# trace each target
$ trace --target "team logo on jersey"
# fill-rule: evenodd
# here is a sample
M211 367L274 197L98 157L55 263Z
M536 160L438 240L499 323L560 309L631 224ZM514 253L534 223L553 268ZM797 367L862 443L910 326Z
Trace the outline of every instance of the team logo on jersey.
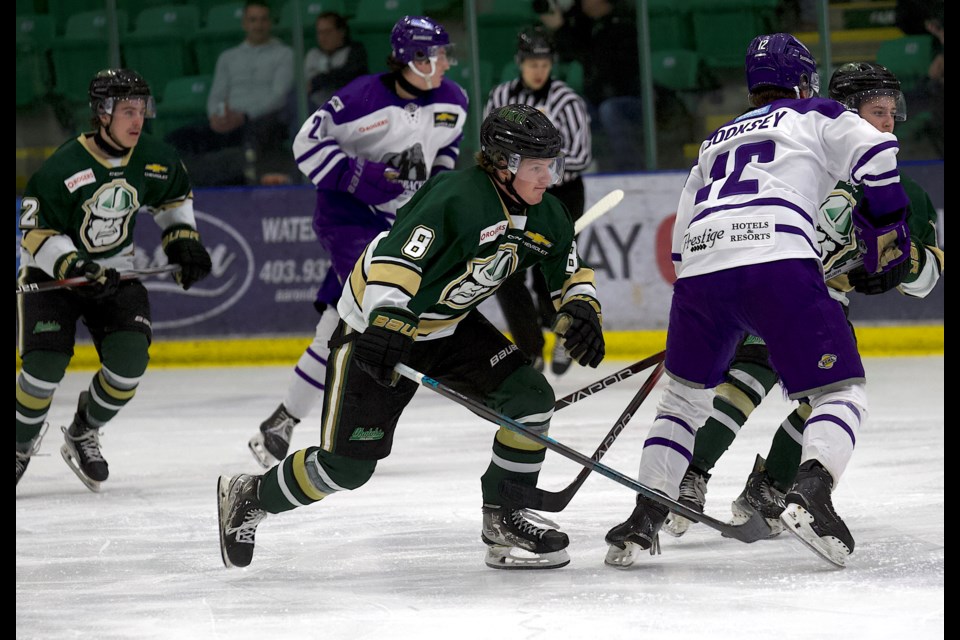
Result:
M402 181L406 189L416 191L429 176L423 149L421 143L417 143L400 152L384 154L380 161L395 169L397 174L396 179Z
M822 369L827 370L831 369L837 361L838 357L834 354L823 354L820 358L818 364L818 368Z
M849 253L859 256L853 232L852 217L852 210L856 202L852 194L841 188L833 190L821 205L818 211L817 228L817 239L821 248L825 269L829 270L839 265L845 255Z
M329 102L335 112L340 112L345 107L341 100L338 96L334 96L330 98Z
M450 112L436 112L434 115L434 127L445 127L452 128L456 127L459 118L459 114Z
M96 177L92 169L88 168L73 175L67 178L64 183L70 193L74 193L78 189L84 185L91 184L96 182Z
M101 186L90 199L82 204L85 215L80 230L80 237L87 251L93 253L101 253L121 245L128 238L131 221L140 207L137 192L124 180L114 180Z
M540 233L529 231L525 231L524 235L538 245L543 245L547 247L552 247L553 243Z
M515 271L519 262L516 244L509 243L500 246L496 254L492 256L475 258L468 263L466 273L453 281L445 288L441 294L439 302L455 309L467 308L475 304L481 299L491 294L509 276Z
M358 427L354 429L349 438L350 441L369 441L382 440L385 434L381 428L376 427L366 428Z

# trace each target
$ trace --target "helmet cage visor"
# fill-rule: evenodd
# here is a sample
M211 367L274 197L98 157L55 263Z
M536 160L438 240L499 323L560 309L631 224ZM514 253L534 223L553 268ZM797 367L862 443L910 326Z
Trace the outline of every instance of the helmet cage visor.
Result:
M506 168L518 178L528 182L539 182L546 171L550 177L549 185L556 185L562 180L564 172L564 158L561 154L552 158L539 158L523 157L516 153L508 153L507 158L507 164Z
M895 121L902 122L907 119L906 101L901 91L887 88L863 90L847 96L842 102L846 108L859 114L861 108L881 109L892 113L886 113L881 115L892 115ZM878 100L878 98L891 98L893 102Z
M145 107L144 118L156 118L156 108L154 99L152 95L127 95L129 96L111 97L103 98L98 105L97 112L99 114L113 115L114 109L116 105L124 101L138 101L143 103Z
M432 45L421 50L417 50L412 57L411 62L415 63L420 62L426 63L431 62L435 63L438 58L444 57L450 66L455 66L458 62L455 51L455 45L452 43L442 45Z

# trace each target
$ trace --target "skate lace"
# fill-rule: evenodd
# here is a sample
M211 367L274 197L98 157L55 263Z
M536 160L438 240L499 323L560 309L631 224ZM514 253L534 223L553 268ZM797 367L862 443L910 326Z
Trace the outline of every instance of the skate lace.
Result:
M541 538L549 530L537 526L538 523L554 529L560 528L556 523L533 511L523 509L511 511L511 519L515 527L523 533Z
M685 474L681 482L679 492L679 501L692 503L701 511L705 503L705 495L707 488L707 484L705 478L701 475L689 469Z
M254 544L254 538L257 526L266 517L266 513L263 509L257 508L253 508L246 512L243 520L239 526L226 529L226 533L230 535L235 535L235 539L237 543Z
M90 429L78 436L69 436L78 448L87 462L106 462L100 450L99 431L96 429Z
M16 450L18 465L19 470L21 461L26 462L34 455L38 453L41 443L50 423L44 422L39 433L34 438L31 442L29 447L26 451Z

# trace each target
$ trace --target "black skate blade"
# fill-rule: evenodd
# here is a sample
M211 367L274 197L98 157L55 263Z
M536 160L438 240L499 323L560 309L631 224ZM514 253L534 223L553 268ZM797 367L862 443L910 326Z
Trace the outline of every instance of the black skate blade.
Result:
M257 433L248 441L248 446L252 454L260 466L267 470L271 468L279 462L266 448L262 433Z
M224 535L225 533L225 522L224 503L229 492L229 486L230 478L226 476L219 476L217 483L218 521L221 556L224 566L228 568L235 567L229 559L226 548Z

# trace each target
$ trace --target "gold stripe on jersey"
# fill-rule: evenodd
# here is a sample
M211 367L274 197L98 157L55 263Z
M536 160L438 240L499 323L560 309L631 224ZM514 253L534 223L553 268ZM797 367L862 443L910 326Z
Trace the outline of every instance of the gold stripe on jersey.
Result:
M424 337L452 326L458 323L468 315L467 312L459 315L444 319L421 319L418 326L418 337Z
M939 268L940 272L944 272L944 251L937 247L926 245L926 248L930 250L933 254L937 261Z
M367 285L378 284L399 289L412 299L419 290L422 278L420 273L402 264L381 262L373 260L366 278Z
M595 288L595 273L593 269L585 267L581 267L565 281L561 295L561 299L565 298L568 290L573 286L587 284Z
M33 229L26 232L21 239L21 246L27 250L31 255L36 256L45 242L51 238L60 234L58 231L50 229Z
M542 444L533 440L522 434L515 432L502 426L497 432L495 437L498 442L508 447L526 451L539 451L546 447ZM547 435L545 431L542 435Z
M306 450L299 450L293 455L292 468L293 474L299 488L312 500L317 501L329 495L318 490L310 480L306 468Z

